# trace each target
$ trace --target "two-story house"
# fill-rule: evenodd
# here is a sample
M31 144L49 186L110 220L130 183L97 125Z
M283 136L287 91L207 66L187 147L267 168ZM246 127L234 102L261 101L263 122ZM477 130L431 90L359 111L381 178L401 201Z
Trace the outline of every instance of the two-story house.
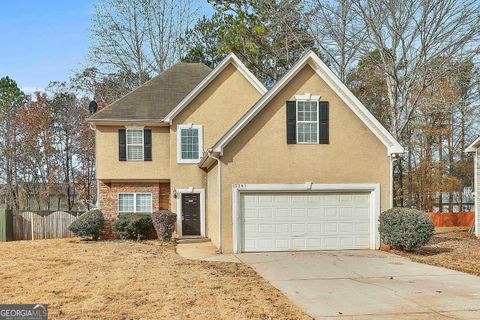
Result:
M99 187L99 206L108 221L112 221L124 212L149 212L160 209L169 209L177 214L177 232L179 236L206 236L223 252L233 252L378 248L380 244L377 225L379 212L392 206L392 162L403 152L403 148L313 52L308 52L268 91L234 54L230 54L213 71L202 64L179 63L89 118L96 131L97 176Z

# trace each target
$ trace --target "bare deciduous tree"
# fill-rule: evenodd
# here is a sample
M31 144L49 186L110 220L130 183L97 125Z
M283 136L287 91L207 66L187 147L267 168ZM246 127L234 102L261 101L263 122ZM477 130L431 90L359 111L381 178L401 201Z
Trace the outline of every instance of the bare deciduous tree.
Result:
M366 33L364 29L360 27L360 16L353 10L354 0L339 0L333 1L311 0L306 0L304 9L306 22L307 27L308 26L317 46L328 60L330 67L335 70L340 79L345 82L349 71L353 64L358 61L359 50L365 39Z
M137 85L144 83L155 73L160 73L180 59L184 49L181 39L196 17L197 11L193 0L99 0L94 6L91 30L92 43L89 54L89 59L92 64L107 70L108 73L134 73L137 78Z
M380 64L385 76L388 90L390 132L400 140L425 91L439 79L445 77L446 68L440 67L432 62L441 59L451 61L468 60L476 57L480 51L478 44L480 37L480 6L477 1L447 0L443 1L427 0L423 1L409 0L400 1L396 0L355 0L354 5L355 11L362 17L363 27L367 32L367 37L363 47L365 53L378 48L381 57Z

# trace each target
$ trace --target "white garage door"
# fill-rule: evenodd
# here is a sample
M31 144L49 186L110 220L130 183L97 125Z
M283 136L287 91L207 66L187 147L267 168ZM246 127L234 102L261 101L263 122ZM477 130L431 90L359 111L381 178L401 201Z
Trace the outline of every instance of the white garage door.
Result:
M316 250L368 249L370 236L370 193L315 193L245 193L241 195L242 248L242 252L275 251Z

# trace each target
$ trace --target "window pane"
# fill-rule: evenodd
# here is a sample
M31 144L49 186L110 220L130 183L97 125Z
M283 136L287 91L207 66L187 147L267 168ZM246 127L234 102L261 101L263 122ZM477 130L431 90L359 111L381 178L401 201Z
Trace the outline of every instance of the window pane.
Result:
M149 213L151 212L152 204L152 198L151 194L137 194L136 197L136 212L145 213Z
M304 121L305 119L305 115L303 111L299 111L298 114L298 121Z
M143 130L127 130L127 144L143 144Z
M143 146L135 146L129 145L127 148L128 152L127 157L128 160L143 160Z
M314 123L310 124L310 126L311 131L310 132L310 140L309 142L313 143L317 143L318 141L318 125L317 123Z
M119 212L126 212L124 213L134 212L134 194L119 194Z
M318 126L317 122L300 122L297 127L298 129L298 142L301 143L315 143L319 140L317 139L318 135Z
M298 109L297 130L297 143L318 143L318 101L298 101L297 104Z
M199 159L199 135L198 130L200 129L194 128L189 129L181 129L181 155L182 159Z
M127 129L127 160L143 160L143 130L135 130Z
M298 101L297 104L299 112L302 111L304 111L305 103L304 101Z

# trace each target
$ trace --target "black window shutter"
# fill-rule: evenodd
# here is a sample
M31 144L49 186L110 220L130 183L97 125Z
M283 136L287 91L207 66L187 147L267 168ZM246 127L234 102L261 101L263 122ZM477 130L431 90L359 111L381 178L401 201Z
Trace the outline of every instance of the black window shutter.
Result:
M286 104L286 114L287 140L287 144L295 144L297 143L296 138L296 101L287 101Z
M327 102L323 101L319 102L319 144L329 144L329 103Z
M126 129L120 129L118 130L119 142L119 161L126 161Z
M152 150L151 133L151 129L144 129L144 161L151 161L152 159Z

